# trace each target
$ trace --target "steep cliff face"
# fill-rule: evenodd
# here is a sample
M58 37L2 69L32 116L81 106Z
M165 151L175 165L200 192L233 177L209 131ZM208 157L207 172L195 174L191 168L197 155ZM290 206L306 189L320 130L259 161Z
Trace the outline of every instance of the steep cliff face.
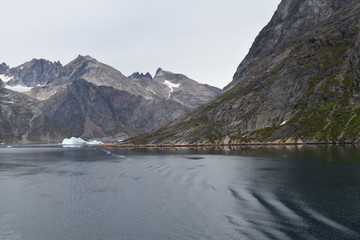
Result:
M35 117L40 113L38 109L33 105L36 105L37 101L21 93L14 92L10 90L0 87L0 141L11 141L9 142L17 141L21 141L26 142L26 136L28 132Z
M356 1L340 1L310 0L303 1L283 0L269 24L264 28L256 39L248 54L235 73L233 81L225 88L225 92L216 99L149 135L136 138L133 142L185 143L202 142L336 142L355 142L360 140L360 76L359 72L360 48L360 3Z
M302 38L302 35L309 32L330 18L335 12L341 8L357 2L356 0L285 0L280 3L277 10L269 23L259 34L256 38L248 54L239 66L234 76L233 80L225 89L225 90L230 88L237 83L249 77L256 75L259 71L269 67L274 64L274 60L281 61L286 55L287 45L298 38ZM283 50L284 56L280 55Z

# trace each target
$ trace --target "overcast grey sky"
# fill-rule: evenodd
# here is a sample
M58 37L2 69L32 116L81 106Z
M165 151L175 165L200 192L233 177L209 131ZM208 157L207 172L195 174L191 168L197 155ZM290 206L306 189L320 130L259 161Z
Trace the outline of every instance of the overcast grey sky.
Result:
M1 28L0 32L1 42L0 47L1 57L0 62L5 62L12 67L19 65L34 58L43 58L53 61L60 60L64 65L76 58L78 54L92 56L98 60L114 67L127 76L136 71L149 72L153 75L158 67L174 72L181 73L200 82L222 87L230 82L237 67L248 51L257 34L270 20L281 0L144 0L4 0L0 0L1 6Z

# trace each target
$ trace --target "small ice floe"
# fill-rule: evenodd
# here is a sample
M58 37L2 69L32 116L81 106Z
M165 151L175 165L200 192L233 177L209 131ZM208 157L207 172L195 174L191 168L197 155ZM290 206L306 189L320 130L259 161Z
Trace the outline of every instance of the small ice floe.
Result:
M62 142L63 145L99 145L104 144L103 142L94 140L95 141L88 142L84 140L81 138L72 137L69 139L65 138Z

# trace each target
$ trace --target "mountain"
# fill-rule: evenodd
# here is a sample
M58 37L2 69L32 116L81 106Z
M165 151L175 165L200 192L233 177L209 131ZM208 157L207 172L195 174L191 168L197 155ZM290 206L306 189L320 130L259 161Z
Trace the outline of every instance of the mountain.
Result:
M37 100L31 98L24 94L20 93L4 88L0 88L0 140L10 142L27 142L25 139L28 132L31 126L31 123L36 116L40 113L39 109L35 107Z
M140 87L125 76L119 71L107 65L97 61L97 60L89 56L83 56L79 55L77 58L65 66L60 72L57 77L50 81L50 85L55 85L55 86L64 84L69 83L80 78L85 80L96 85L111 86L117 89L127 91L131 93L139 95L143 94L143 91Z
M9 69L6 75L13 78L8 82L8 85L13 86L19 85L28 87L32 87L41 85L45 85L56 76L56 74L62 67L61 62L51 62L47 60L41 59L34 59L21 65L17 67Z
M9 67L6 63L2 63L1 65L0 63L0 74L3 74L7 72L9 68Z
M175 99L169 98L171 90L167 84L153 79L150 74L144 74L136 73L129 77L124 76L121 72L88 56L79 56L63 67L60 62L52 62L41 59L34 59L15 68L10 68L3 64L4 69L0 77L0 88L3 94L3 101L0 101L0 110L2 110L2 118L0 130L0 141L27 142L58 142L65 138L73 136L86 139L101 138L114 140L127 138L153 130L179 117L197 107L199 102L192 105L179 98ZM210 88L208 95L214 98L220 90ZM200 104L205 103L206 99L199 99ZM198 88L204 85L195 82ZM183 82L190 81L184 77ZM177 85L182 85L181 80ZM174 80L168 79L169 83ZM191 95L190 89L187 94Z
M165 71L160 68L156 72L153 81L154 81L165 87L165 95L164 97L181 103L188 107L192 108L197 107L213 99L216 95L220 94L221 90L204 84L201 84L193 80L182 74L177 74L167 71Z
M83 56L79 55L78 57L60 69L54 77L50 79L46 85L37 87L31 90L28 94L31 96L40 100L44 100L49 98L58 92L62 88L70 84L74 81L78 79L83 79L91 83L101 86L110 86L115 88L121 90L127 91L136 95L144 95L143 91L140 86L139 86L125 76L119 71L107 65L97 61L97 60L89 56Z
M170 123L151 134L145 135L129 140L134 143L194 143L198 142L217 143L257 143L261 142L284 143L318 143L325 142L329 143L360 142L360 34L359 30L360 18L360 2L355 0L283 0L269 23L260 33L234 75L233 80L216 99Z
M107 138L120 139L146 132L148 130L153 130L189 111L189 109L178 103L170 100L149 100L141 96L135 95L126 91L120 90L107 86L98 86L83 79L78 79L73 82L50 98L41 102L40 107L42 114L36 119L31 131L32 140L41 139L47 139L49 135L53 141L60 141L66 136L77 136L85 139L100 138Z
M133 80L142 80L140 79L148 80L152 80L153 78L149 72L148 72L145 74L137 72L134 73L127 78L129 78Z

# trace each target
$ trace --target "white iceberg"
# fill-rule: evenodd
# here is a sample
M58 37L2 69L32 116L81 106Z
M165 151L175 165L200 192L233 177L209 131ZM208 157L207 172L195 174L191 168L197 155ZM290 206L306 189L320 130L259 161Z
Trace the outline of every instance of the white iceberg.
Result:
M72 137L69 139L65 138L62 142L63 145L82 145L87 143L86 141L80 138Z
M89 142L86 141L81 138L72 137L69 139L65 138L62 142L63 145L86 145L84 144L89 145L98 145L105 144L101 141L96 141L96 140Z
M95 140L93 141L85 143L88 145L100 145L105 144L101 141L98 141Z

